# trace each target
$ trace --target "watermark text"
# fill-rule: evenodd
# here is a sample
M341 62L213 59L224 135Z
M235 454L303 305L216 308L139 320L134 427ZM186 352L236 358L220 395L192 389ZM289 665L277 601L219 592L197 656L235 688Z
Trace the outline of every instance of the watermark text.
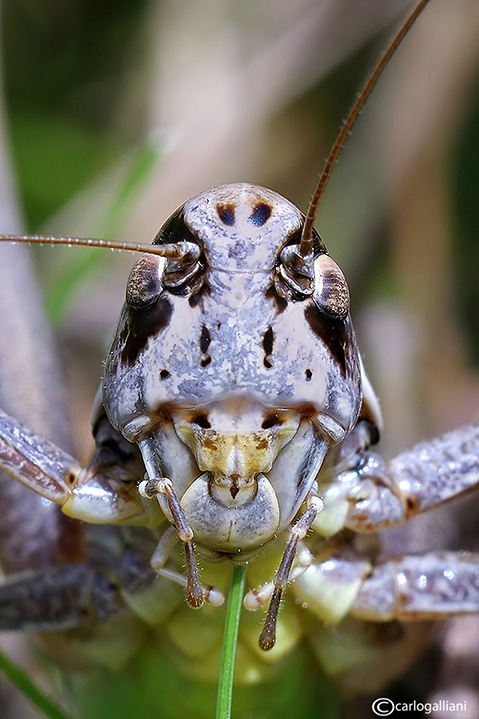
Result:
M372 710L375 715L382 717L390 716L395 712L422 712L427 715L433 712L466 712L466 701L460 702L453 702L442 699L436 702L418 702L415 700L412 702L396 702L386 697L381 697L374 700L372 704Z

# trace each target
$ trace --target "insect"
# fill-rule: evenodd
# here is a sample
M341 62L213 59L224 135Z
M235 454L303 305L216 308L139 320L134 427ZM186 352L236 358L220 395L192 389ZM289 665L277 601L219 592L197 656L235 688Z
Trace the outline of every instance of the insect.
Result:
M411 486L402 498L388 469L366 451L381 420L375 399L361 366L347 318L349 297L343 276L318 239L300 238L301 218L297 210L273 194L247 186L227 186L194 198L161 231L157 241L168 261L145 256L132 271L127 290L128 305L106 365L104 402L108 419L99 404L95 424L99 450L87 481L72 459L43 446L6 418L6 441L24 455L28 444L41 468L55 455L59 465L30 480L43 494L67 507L72 515L92 521L133 520L154 525L165 515L175 527L186 552L187 601L194 606L208 598L219 603L221 587L206 591L197 572L192 536L214 558L218 553L232 556L241 549L241 560L288 528L306 498L309 505L283 555L276 582L247 595L250 605L273 600L261 641L263 650L273 643L280 594L292 571L295 579L291 590L309 607L328 593L325 578L337 572L345 584L345 600L314 607L321 618L331 620L333 611L343 610L364 579L353 611L377 619L368 592L374 549L357 559L354 546L348 540L343 560L343 546L321 541L312 549L304 546L296 568L290 569L296 542L313 523L319 534L334 536L345 520L348 529L379 527L404 518L404 504L410 512L438 499L428 491L424 500ZM95 571L63 565L55 575L55 609L63 591L72 624L85 613L85 595L70 596L86 576L95 580L86 603L102 616L114 616L118 608L117 582L105 582L104 571ZM229 257L202 228L213 227L231 242L239 228L246 228L263 240L279 215L289 228L277 245L268 245L271 256L248 265L248 249L238 241ZM164 520L166 530L154 552L153 566L164 576L185 583L173 545L177 537ZM130 564L111 570L115 580L123 579L123 596L134 604L138 579L135 561L151 555L151 544L141 535L141 552L130 537ZM241 333L227 334L228 314L199 313L216 294L215 308L242 308L251 287L245 288L245 278L259 285L252 294L262 303L241 315ZM173 316L182 321L171 333L173 347L160 356L162 366L154 374L148 367L157 362L155 334L172 327ZM476 566L459 558L447 557L446 568L473 584ZM448 438L457 460L473 463L476 436L471 429L472 452L463 453L464 436ZM173 383L194 381L196 387L203 382L201 398L181 387L181 402L171 403ZM249 350L238 386L230 349L236 347L238 356L245 345ZM160 586L162 598L168 591L144 565L139 588ZM324 372L322 409L310 405L309 394ZM144 469L136 452L117 434L118 430L139 445L150 480L143 482ZM463 483L440 492L442 499L466 487L475 477L459 471ZM289 363L283 361L300 318L303 328ZM401 576L418 572L424 577L424 566L405 561L397 570ZM429 581L444 570L444 557L430 557L433 567ZM290 373L298 388L288 397L286 390ZM327 451L317 489L311 484ZM34 607L45 621L49 603ZM41 597L43 580L47 597L49 580L35 579ZM197 338L191 363L189 336ZM261 257L262 241L249 246ZM281 405L267 397L269 386L275 398L281 396ZM309 361L303 366L294 362L296 354ZM185 339L182 328L191 321L193 326ZM276 549L266 565L279 561ZM474 593L467 609L478 606ZM375 492L381 495L381 507L374 502ZM290 308L301 309L287 321ZM103 552L113 566L114 553ZM114 530L107 541L119 542ZM303 335L309 339L308 347L300 345ZM342 469L339 484L333 470ZM232 524L227 514L242 518ZM174 369L184 362L178 379ZM235 429L222 437L224 426ZM268 480L278 469L278 481ZM389 514L388 497L396 513ZM296 485L282 474L295 476ZM408 463L402 482L407 485ZM445 448L437 445L438 459ZM226 261L238 264L230 271ZM218 396L211 391L218 381ZM246 460L253 462L247 475ZM232 540L231 527L239 528ZM438 613L431 605L426 614ZM18 583L11 591L23 591Z

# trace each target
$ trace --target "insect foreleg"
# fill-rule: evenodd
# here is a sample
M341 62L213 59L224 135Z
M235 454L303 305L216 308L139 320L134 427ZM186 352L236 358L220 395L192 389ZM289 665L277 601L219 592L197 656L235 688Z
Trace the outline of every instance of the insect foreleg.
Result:
M193 532L190 527L173 487L171 480L164 478L156 480L150 480L142 482L139 487L139 493L147 499L151 499L157 496L160 501L160 495L165 495L167 500L169 509L171 513L178 536L180 540L184 544L187 575L186 588L187 586L186 596L188 604L194 608L201 607L205 600L205 592L199 580L198 568L192 541L193 537ZM158 563L159 552L155 552Z
M315 529L324 536L333 536L343 527L359 532L375 532L383 528L403 524L410 516L445 502L475 487L479 482L479 427L471 425L453 431L427 442L422 443L386 462L379 456L367 450L358 454L356 468L342 472L335 480L319 483L319 490L324 499L325 509L318 517L314 524Z
M71 517L94 523L137 523L148 524L148 516L138 495L135 482L118 482L114 475L94 473L82 468L75 459L51 442L31 432L5 413L0 413L0 467L14 478L44 497L60 505L64 513Z

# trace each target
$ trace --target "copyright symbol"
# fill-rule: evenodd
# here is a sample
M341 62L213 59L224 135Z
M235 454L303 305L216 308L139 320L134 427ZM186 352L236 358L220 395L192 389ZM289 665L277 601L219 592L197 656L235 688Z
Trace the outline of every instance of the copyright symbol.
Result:
M372 704L372 710L376 715L381 716L387 716L391 715L395 708L394 702L391 699L382 697L375 700Z

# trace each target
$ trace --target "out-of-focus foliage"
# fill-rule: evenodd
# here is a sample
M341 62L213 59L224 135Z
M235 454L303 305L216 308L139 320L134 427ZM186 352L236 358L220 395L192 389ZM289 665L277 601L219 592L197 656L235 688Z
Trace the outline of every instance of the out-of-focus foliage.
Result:
M3 7L4 87L13 157L20 195L29 229L35 230L77 192L105 170L127 147L126 139L115 130L115 116L121 103L122 91L132 50L143 20L146 2L74 2L66 4L47 0L47 2L5 2Z

